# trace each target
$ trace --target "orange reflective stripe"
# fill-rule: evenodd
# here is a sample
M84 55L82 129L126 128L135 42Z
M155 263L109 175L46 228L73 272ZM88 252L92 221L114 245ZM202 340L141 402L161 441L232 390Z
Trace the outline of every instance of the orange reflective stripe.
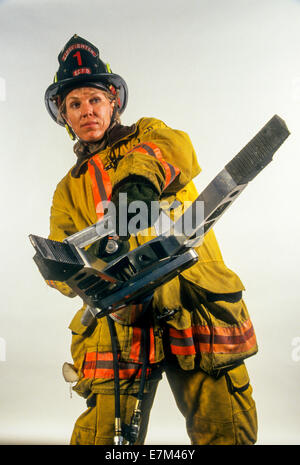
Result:
M176 167L170 164L164 160L161 151L158 146L157 147L154 143L148 142L146 145L152 149L157 159L161 162L164 167L166 174L166 183L165 188L171 183L180 172L180 170Z
M132 338L131 349L129 357L132 361L137 362L139 362L141 349L141 328L132 326L132 331L133 329Z
M92 187L96 212L98 219L102 218L104 214L103 203L101 202L111 199L112 185L108 174L105 170L101 161L97 154L90 159L88 163L88 168L90 176L92 183Z
M150 330L150 334L149 355L149 363L154 363L156 362L155 357L155 341L153 328L151 326Z
M166 176L166 179L164 189L171 183L180 172L178 168L172 165L164 160L160 149L157 145L151 142L146 142L148 143L143 143L136 146L130 151L127 153L135 152L146 153L157 158L164 168Z
M256 345L256 338L253 326L250 319L246 321L239 327L219 328L214 328L214 332L213 341L214 352L225 353L234 353L245 352L249 350Z
M256 344L256 338L252 324L250 320L248 320L241 325L236 327L211 327L207 325L194 325L193 327L186 330L177 330L171 327L169 332L170 338L171 350L173 354L183 355L187 355L204 352L211 353L237 353L246 352L253 348Z
M85 378L89 378L96 379L94 378L110 379L114 379L113 358L113 354L110 352L106 352L102 353L98 352L88 352L85 357L85 361L83 367L83 373ZM128 379L132 377L137 378L141 378L142 366L140 363L127 362L119 361L119 375L120 379ZM146 373L148 377L152 370L148 368Z
M132 361L136 362L140 362L141 354L141 342L142 332L141 328L133 326L132 329L133 330L132 337L131 349L129 357Z
M133 331L131 349L129 357L134 363L142 363L143 359L143 354L141 348L142 329L138 327L132 326ZM149 363L156 363L155 356L155 341L153 327L150 327L149 330L150 334L149 335Z
M113 360L113 356L112 352L105 352L99 353L101 352L87 352L85 356L85 361L88 362L95 362L98 360Z
M206 325L194 325L192 329L193 337L195 348L196 353L207 352L214 352L213 347L211 343L212 339L212 331L214 331L215 332L217 328L213 328Z
M196 353L193 338L192 327L185 330L177 330L173 328L169 328L169 333L171 352L176 355L192 355Z

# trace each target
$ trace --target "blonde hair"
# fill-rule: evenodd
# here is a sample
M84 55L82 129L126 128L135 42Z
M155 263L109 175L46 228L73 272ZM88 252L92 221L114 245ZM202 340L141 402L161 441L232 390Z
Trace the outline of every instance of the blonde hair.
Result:
M119 92L117 89L115 94L107 90L100 89L108 100L110 101L108 102L115 102L115 106L113 116L114 114L114 121L119 124L121 123L119 109L118 100L119 96ZM66 99L67 95L66 95L61 103L58 108L57 122L65 125L66 123L67 112L66 103Z

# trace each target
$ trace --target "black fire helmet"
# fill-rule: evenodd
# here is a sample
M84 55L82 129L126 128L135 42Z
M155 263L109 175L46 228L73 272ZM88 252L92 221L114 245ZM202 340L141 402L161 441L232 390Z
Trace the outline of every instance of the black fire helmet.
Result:
M109 91L113 94L118 94L117 102L120 115L124 111L127 104L128 96L128 90L127 85L122 77L112 72L109 65L104 63L100 58L98 48L86 40L75 34L66 44L58 55L59 68L54 78L54 82L47 89L45 93L45 102L47 110L54 121L62 126L65 126L65 122L58 118L59 108L64 98L71 90L81 87L94 87Z

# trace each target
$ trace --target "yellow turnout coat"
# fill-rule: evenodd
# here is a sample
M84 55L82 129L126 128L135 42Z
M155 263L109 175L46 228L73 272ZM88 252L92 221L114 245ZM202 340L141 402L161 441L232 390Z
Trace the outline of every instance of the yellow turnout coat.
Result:
M196 250L199 256L198 263L155 291L151 306L152 314L150 328L150 365L154 366L165 358L166 340L170 353L176 356L183 370L191 370L198 367L210 375L231 367L257 352L256 336L241 292L245 289L238 276L225 265L213 231L209 230L202 243ZM185 201L194 201L198 194L192 180L200 171L195 152L189 137L185 132L172 129L156 118L142 118L130 127L118 125L109 132L106 147L90 158L80 159L59 183L54 194L50 222L50 239L61 241L66 237L96 222L102 214L101 203L104 199L109 199L113 188L129 175L145 176L161 194L161 198L171 204L177 199L177 215ZM74 389L86 398L91 392L113 393L112 351L107 321L103 318L93 322L89 328L82 325L80 320L85 306L75 314L70 326L72 337L71 351L79 380ZM138 320L131 324L115 324L118 341L121 391L135 392L141 365L141 330ZM151 239L155 234L154 228L150 228L148 235L130 236L131 249ZM178 309L173 318L161 325L155 316L165 309ZM63 283L52 282L63 294L73 297L74 292Z

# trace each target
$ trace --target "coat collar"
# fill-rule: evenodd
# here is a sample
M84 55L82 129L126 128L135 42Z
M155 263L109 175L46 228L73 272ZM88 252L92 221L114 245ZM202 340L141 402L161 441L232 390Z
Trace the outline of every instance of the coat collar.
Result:
M85 171L87 167L85 166L87 161L92 157L101 151L108 147L112 147L120 141L125 139L136 132L137 128L136 124L129 126L125 126L120 124L116 124L109 130L106 133L102 140L96 143L87 143L79 141L74 145L73 150L77 157L77 161L71 172L72 177L78 178L81 173Z

